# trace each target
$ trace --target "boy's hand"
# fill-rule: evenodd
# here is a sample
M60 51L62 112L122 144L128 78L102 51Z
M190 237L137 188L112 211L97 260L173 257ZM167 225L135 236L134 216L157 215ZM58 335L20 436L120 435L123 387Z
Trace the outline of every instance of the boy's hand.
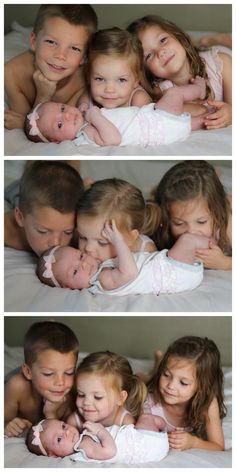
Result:
M229 104L225 102L220 101L208 100L207 103L211 106L215 108L216 110L215 112L211 113L204 119L204 123L207 130L216 129L226 127L232 124L232 106Z
M55 81L51 81L46 78L39 69L36 69L34 73L33 74L33 79L36 87L37 93L37 103L45 102L51 100L56 91L57 86L57 82Z
M19 113L9 109L6 109L4 112L4 127L10 130L12 129L19 128L21 129L25 127L24 126L25 116Z
M44 406L43 409L43 413L46 419L58 419L58 411L63 404L65 403L67 399L66 395L64 395L62 399L58 402L52 402L48 400L45 400Z
M111 244L115 245L119 244L120 241L123 241L123 237L119 230L117 229L116 224L114 218L113 220L112 218L111 223L108 221L106 221L104 227L102 231L102 236L106 238Z
M16 437L21 436L25 429L29 428L33 425L32 424L29 420L23 418L15 417L14 419L7 423L7 424L4 429L4 434L8 437Z

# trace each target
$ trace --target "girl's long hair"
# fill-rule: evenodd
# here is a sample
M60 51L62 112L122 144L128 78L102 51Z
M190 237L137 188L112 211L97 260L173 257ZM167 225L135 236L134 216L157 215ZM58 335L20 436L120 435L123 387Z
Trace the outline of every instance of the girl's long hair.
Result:
M187 34L176 25L173 23L159 16L155 15L148 15L131 23L128 27L128 31L138 37L140 32L144 31L149 28L154 26L158 26L173 37L175 37L180 44L182 45L186 52L190 70L194 78L197 74L202 77L206 80L207 87L207 91L206 98L210 98L211 93L211 89L209 83L205 65L205 61L201 58L199 54L199 50L195 47L191 39L188 34ZM153 93L155 93L155 85L158 85L158 81L164 80L154 76L145 66L145 72L147 80L152 87L154 86ZM160 98L160 94L158 91L155 98ZM212 95L211 98L215 98Z
M223 373L221 363L220 353L214 341L207 338L192 336L184 336L171 344L165 353L156 371L148 384L148 391L153 394L155 402L161 401L161 396L159 390L160 378L166 370L170 359L173 358L185 359L195 363L196 371L196 375L197 389L189 403L186 413L187 422L193 429L194 433L201 437L205 437L206 433L206 424L208 417L208 413L209 407L214 398L216 398L219 406L219 411L221 420L226 414L226 408L224 404L223 393Z

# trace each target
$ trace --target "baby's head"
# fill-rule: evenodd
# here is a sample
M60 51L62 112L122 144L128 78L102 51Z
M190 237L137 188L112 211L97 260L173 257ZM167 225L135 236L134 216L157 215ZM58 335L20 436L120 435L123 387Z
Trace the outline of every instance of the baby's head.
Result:
M28 448L33 454L55 457L63 457L74 453L74 446L78 441L80 436L79 432L75 427L56 419L44 419L34 426L29 430L27 435L26 442Z
M78 249L67 246L55 246L55 247L45 252L39 259L36 272L41 282L52 287L58 287L74 289L79 289L88 288L90 285L90 278L98 271L98 264L96 260L93 256L84 253Z
M73 140L85 122L83 115L76 107L60 103L52 102L46 102L36 106L31 113L27 115L25 122L24 129L26 135L28 139L34 142L45 142L43 143L52 142L59 143L66 140Z

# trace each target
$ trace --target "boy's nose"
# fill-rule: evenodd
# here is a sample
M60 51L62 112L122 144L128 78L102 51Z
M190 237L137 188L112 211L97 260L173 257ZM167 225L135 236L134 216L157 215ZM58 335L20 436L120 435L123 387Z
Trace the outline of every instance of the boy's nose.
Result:
M48 245L49 248L55 246L61 245L61 239L60 235L54 234L52 235L51 236L49 240Z
M55 52L54 57L61 60L65 60L66 58L67 52L66 54L66 49L64 49L60 47L58 47Z
M55 384L58 385L63 385L64 383L64 377L62 373L61 375L59 374L58 373L55 379Z

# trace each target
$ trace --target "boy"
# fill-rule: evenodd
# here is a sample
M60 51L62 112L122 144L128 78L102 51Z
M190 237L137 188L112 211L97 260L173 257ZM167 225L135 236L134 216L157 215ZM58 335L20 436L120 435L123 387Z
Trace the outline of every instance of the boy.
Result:
M41 5L39 9L33 30L30 35L30 45L31 49L15 57L5 64L5 90L8 97L9 109L5 113L5 127L9 129L18 128L23 128L25 116L36 104L50 100L68 103L75 105L83 90L83 75L79 66L83 64L87 46L90 36L97 30L97 17L91 5Z
M5 396L4 419L5 424L4 433L9 437L21 435L25 429L31 427L32 424L40 420L44 417L49 418L65 419L73 410L73 394L72 389L74 382L74 375L78 356L79 348L78 340L72 330L64 324L52 321L41 321L32 325L27 332L24 339L24 362L22 365L22 372L14 374L6 384Z
M12 211L5 213L4 220L5 231L4 240L5 245L19 250L32 251L39 255L50 247L57 245L69 245L74 234L77 207L84 190L83 182L78 172L69 165L61 161L34 161L27 166L20 181L19 202Z

